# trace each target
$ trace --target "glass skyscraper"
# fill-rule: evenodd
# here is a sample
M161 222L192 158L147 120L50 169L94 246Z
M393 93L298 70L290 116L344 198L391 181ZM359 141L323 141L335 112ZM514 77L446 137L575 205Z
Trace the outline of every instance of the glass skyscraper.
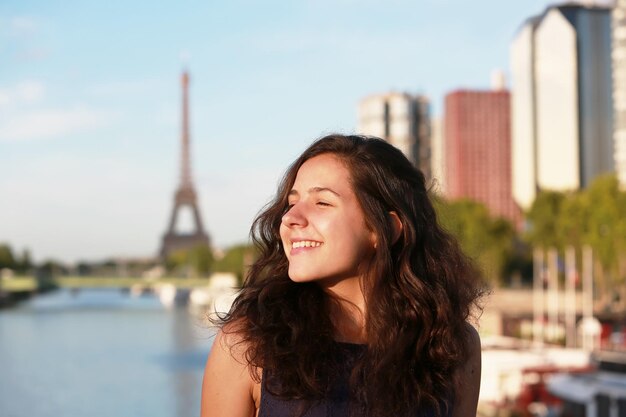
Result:
M519 205L528 209L538 189L566 191L584 188L599 174L614 171L612 74L611 49L611 9L604 7L588 7L580 5L567 4L548 7L542 15L529 19L521 28L511 46L512 82L513 101L512 105L513 177L514 196Z

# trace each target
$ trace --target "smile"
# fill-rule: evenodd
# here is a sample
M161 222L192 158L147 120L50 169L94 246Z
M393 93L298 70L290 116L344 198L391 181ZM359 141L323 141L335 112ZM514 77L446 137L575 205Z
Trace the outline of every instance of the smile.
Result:
M304 240L302 241L298 241L292 242L292 248L294 249L306 247L318 247L322 245L322 242Z

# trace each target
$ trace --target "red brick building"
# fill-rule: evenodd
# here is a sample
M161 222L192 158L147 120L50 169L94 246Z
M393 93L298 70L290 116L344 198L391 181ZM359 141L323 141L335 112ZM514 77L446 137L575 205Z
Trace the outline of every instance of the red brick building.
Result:
M521 214L512 197L511 162L510 93L506 90L481 91L471 90L457 90L448 94L445 99L445 172L447 197L452 199L467 198L483 203L487 206L491 214L509 219L516 225L520 223Z

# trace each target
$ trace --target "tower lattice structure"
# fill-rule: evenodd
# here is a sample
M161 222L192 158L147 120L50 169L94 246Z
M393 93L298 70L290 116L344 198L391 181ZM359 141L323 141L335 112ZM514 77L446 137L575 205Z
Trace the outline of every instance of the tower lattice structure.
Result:
M180 183L175 193L174 204L167 231L163 236L160 252L161 259L165 260L172 253L179 250L190 249L199 245L210 245L209 235L205 232L197 200L197 195L193 184L191 175L190 152L189 117L188 93L189 85L189 76L186 70L182 75L182 124L181 147L181 172ZM184 207L189 207L193 213L194 230L190 233L180 233L176 231L176 226L179 212Z

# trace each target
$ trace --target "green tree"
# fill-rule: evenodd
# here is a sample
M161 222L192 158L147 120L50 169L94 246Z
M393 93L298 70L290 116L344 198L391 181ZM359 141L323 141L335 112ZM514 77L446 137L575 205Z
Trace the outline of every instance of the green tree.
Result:
M560 249L564 246L559 228L559 224L558 220L566 195L563 193L551 191L539 192L526 217L530 227L526 234L525 238L532 246L543 247L556 247Z
M169 254L165 262L165 265L168 272L173 273L179 271L188 266L188 250L178 250Z
M593 247L595 255L606 270L614 270L617 265L618 258L626 249L626 193L620 190L617 178L613 174L596 178L585 192L586 196L591 203L588 212L588 228L585 235L585 240Z
M193 270L197 275L204 276L208 275L211 270L214 260L213 253L209 247L209 246L200 244L194 247L189 251L188 256L188 261Z
M17 264L15 259L13 255L13 252L9 244L0 244L0 269L6 268L13 269L17 269Z
M589 217L590 211L588 195L584 192L568 193L560 204L558 213L555 213L556 234L558 235L558 241L563 245L563 250L565 246L572 246L579 249L585 243L589 225Z
M21 273L25 274L29 272L33 267L33 265L30 252L28 249L24 249L22 253L22 255L18 263L18 269Z
M206 276L211 272L214 261L213 251L207 245L199 244L190 249L181 249L170 254L166 260L166 269L170 272L176 273L177 272L186 275L190 273L196 276Z
M510 222L501 218L492 217L483 204L467 199L462 199L448 202L438 196L434 201L443 227L457 238L464 252L476 261L483 271L487 279L494 285L503 284L505 267L512 255L515 232L514 228Z
M596 178L584 192L589 202L588 223L584 241L592 247L596 264L596 275L604 301L608 303L621 291L621 298L626 297L624 285L626 281L626 192L620 190L618 179L613 175L604 175Z
M68 269L62 262L52 259L48 259L41 263L38 269L39 271L39 275L46 277L55 277L59 275L68 274Z
M600 292L605 300L613 297L615 288L623 288L626 281L626 192L620 189L616 175L604 175L596 178L586 189L575 192L564 193L549 191L540 192L528 213L527 218L531 226L525 237L532 246L545 248L554 247L562 251L567 246L574 246L580 255L582 246L589 245L593 249L595 264L595 275ZM626 298L626 289L623 290L622 298Z
M490 219L487 224L486 229L487 234L485 250L478 259L482 259L483 264L491 270L487 275L492 283L503 284L508 277L505 277L505 271L507 270L513 256L516 233L515 229L511 222L503 218L497 217Z
M216 261L213 269L217 272L227 272L234 273L238 278L242 282L249 267L256 257L256 250L253 245L247 244L240 244L228 248L222 258Z

